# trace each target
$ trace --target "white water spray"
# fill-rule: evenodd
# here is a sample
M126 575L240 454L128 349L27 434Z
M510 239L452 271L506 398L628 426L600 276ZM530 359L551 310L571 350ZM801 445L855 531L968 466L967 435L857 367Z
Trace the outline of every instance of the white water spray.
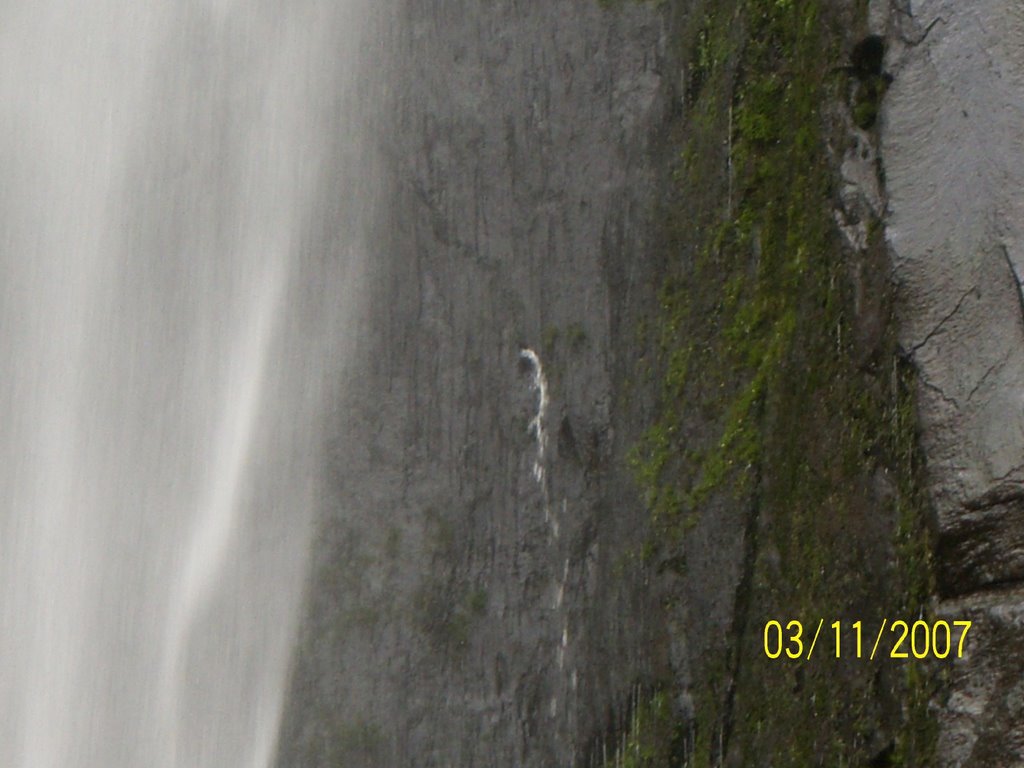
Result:
M536 413L528 424L529 429L535 436L537 443L537 452L533 467L533 476L538 483L543 485L544 473L545 454L547 445L546 414L549 402L546 377L539 357L535 351L525 347L520 353L521 358L528 361L533 372L532 387L537 394L538 401Z
M202 1L45 0L6 7L0 41L0 374L0 766L7 768L266 768L273 759L315 505L319 411L343 368L345 333L363 253L361 228L372 186L357 116L370 3L363 0L298 0L289 4Z

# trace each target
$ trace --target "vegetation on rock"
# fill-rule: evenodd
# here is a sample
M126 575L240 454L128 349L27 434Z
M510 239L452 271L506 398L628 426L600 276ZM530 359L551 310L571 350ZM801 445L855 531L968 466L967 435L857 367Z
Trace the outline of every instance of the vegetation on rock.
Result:
M652 515L651 544L644 553L647 568L686 573L687 533L723 503L744 509L744 559L735 599L734 627L717 657L702 659L694 674L696 690L683 691L669 679L644 711L665 712L666 697L688 695L693 711L674 708L675 727L628 736L616 760L623 765L743 765L929 765L936 735L928 707L938 676L922 662L841 658L824 652L809 661L769 660L762 647L762 630L769 620L864 622L864 626L927 615L933 590L928 515L916 442L913 376L894 340L887 253L878 220L868 223L868 246L856 250L844 242L836 225L838 148L849 139L850 125L873 126L882 93L847 104L846 83L835 74L850 57L850 30L863 25L863 9L846 14L819 0L726 0L688 9L681 36L686 55L685 106L674 133L680 146L674 201L666 208L666 261L657 319L645 330L650 374L660 379L659 415L633 453L632 464Z

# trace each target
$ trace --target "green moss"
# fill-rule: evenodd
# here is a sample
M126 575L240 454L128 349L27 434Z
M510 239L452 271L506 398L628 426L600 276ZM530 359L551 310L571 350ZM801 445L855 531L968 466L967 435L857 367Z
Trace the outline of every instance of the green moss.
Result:
M486 590L478 588L471 591L466 598L466 612L471 616L479 618L487 614L488 596Z
M656 768L664 763L665 756L671 753L676 739L671 706L668 695L663 691L657 691L642 701L637 701L630 716L628 727L615 744L610 755L601 762L605 768Z
M338 738L332 743L334 747L330 759L331 765L362 764L378 760L385 747L385 740L382 729L375 723L363 720L349 720L340 724L338 728Z
M565 337L569 350L575 353L580 352L586 344L587 338L586 332L580 323L572 323L566 329Z
M552 354L559 339L560 332L556 326L546 326L541 333L541 347L544 354L548 355Z
M833 221L835 170L826 145L842 143L821 107L846 101L837 79L828 74L850 29L819 0L730 0L696 10L687 29L689 108L680 131L677 207L666 223L666 240L675 253L660 290L657 326L645 329L661 389L659 414L631 455L631 465L652 514L651 562L675 564L686 551L686 534L716 504L747 510L749 551L737 601L735 632L719 660L708 660L698 674L695 736L687 759L694 765L716 765L723 747L747 765L858 765L885 755L891 765L926 765L934 747L934 726L926 708L936 677L923 665L869 664L820 656L805 662L770 661L761 650L761 632L767 620L857 621L876 628L882 618L917 618L932 593L931 552L917 450L912 374L899 363L888 301L881 301L876 322L890 329L876 342L861 342L848 279L850 259L859 259L877 272L888 269L881 228L873 222L866 253L845 253ZM863 91L865 106L851 105L856 123L867 122L883 93Z
M859 82L854 91L852 110L855 124L862 129L870 129L875 125L882 100L888 87L886 79L880 75L872 75Z
M433 576L424 580L413 595L411 616L413 625L426 636L434 650L442 654L457 655L465 651L478 624L488 613L488 596L486 590L479 588L459 592L451 580Z
M434 650L442 654L462 653L468 645L472 623L472 618L457 599L453 599L450 584L438 578L432 577L425 580L413 595L412 606L412 617L414 626L425 635Z

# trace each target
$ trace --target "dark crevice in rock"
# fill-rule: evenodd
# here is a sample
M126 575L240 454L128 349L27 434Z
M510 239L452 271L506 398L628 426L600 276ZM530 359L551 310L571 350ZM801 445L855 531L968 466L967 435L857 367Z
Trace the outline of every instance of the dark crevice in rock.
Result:
M1002 505L1024 500L1024 487L1016 483L1011 485L1001 485L991 489L980 496L966 501L963 505L966 510L979 511Z
M1021 279L1011 259L1008 248L1004 245L1000 245L1007 266L1013 279L1015 288L1015 294L1018 300L1019 317L1020 317L1022 326L1024 326L1024 289L1022 286Z
M942 330L946 323L952 319L961 309L964 303L969 296L974 295L976 299L979 294L978 286L973 286L964 292L952 310L943 317L926 335L921 341L913 345L909 354L913 354L925 346L930 340Z
M890 741L869 761L869 768L890 768L895 765L895 742Z
M916 39L910 38L903 34L900 35L900 40L909 47L916 47L922 44L927 38L935 26L940 22L944 25L948 24L947 19L941 16L936 16L924 29ZM896 7L895 11L908 19L912 22L915 21L915 16L909 8L902 8Z
M722 722L721 754L718 760L724 760L729 753L729 746L735 726L735 705L737 682L740 678L744 657L744 642L748 637L748 627L754 590L753 584L758 552L758 526L760 518L760 497L756 491L749 502L744 528L743 553L740 577L737 590L732 630L729 635L731 643L729 665L730 666ZM755 489L761 487L760 466L757 466L755 479L753 485Z
M926 380L922 377L920 377L920 381L923 387L935 393L945 402L953 407L954 409L959 410L961 405L953 398L949 397L940 387Z
M558 434L558 454L560 458L569 459L578 465L580 462L580 457L574 432L568 416L562 418Z
M957 611L962 612L968 607L1000 603L1017 603L1024 599L1024 577L989 582L970 592L947 597L947 606L955 606Z
M885 46L884 39L878 35L869 35L861 40L854 46L851 56L851 72L862 79L882 75L882 65L885 52Z
M979 379L975 385L970 391L964 401L969 403L978 391L990 377L994 373L1005 365L1008 355L991 365Z
M1010 585L1024 582L1024 489L1018 484L1007 483L996 487L982 495L963 504L961 512L940 531L937 553L941 566L939 570L939 591L942 598L965 596L991 589L996 585Z

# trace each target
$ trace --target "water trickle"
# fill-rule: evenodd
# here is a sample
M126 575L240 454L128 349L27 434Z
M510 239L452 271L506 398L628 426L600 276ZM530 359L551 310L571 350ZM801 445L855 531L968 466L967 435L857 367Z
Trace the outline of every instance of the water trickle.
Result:
M547 443L546 418L546 413L549 402L546 377L538 354L533 349L525 348L520 351L520 357L529 363L533 374L531 386L537 394L537 410L529 424L529 428L536 438L537 446L536 457L533 466L533 473L534 479L543 486L545 457Z
M42 0L7 8L0 38L0 158L5 175L0 197L0 581L0 765L15 768L264 768L272 761L305 570L318 472L318 417L328 387L342 375L346 336L363 251L360 228L372 186L358 121L367 10L364 0L306 0L285 4ZM325 236L324 217L344 222Z

